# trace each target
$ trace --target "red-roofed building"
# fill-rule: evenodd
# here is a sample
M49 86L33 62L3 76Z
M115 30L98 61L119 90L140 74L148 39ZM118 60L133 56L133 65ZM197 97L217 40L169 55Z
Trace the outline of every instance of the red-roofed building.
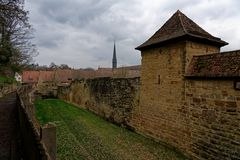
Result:
M58 70L54 71L54 77L55 75L54 79L56 83L70 83L73 79L73 70L69 70L71 69L67 70Z
M38 83L39 79L40 72L38 71L23 71L22 76L22 83L29 83L33 84L34 83Z
M44 82L53 82L54 80L54 74L56 74L52 71L39 71L39 81Z

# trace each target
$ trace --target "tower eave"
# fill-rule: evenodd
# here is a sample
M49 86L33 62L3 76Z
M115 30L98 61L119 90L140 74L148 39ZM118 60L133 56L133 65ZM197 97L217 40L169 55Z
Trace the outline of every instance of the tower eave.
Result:
M159 46L165 45L182 41L193 41L203 43L209 44L215 46L222 47L226 45L228 45L228 43L224 41L219 38L216 38L216 40L209 39L207 38L201 37L194 35L188 34L184 34L186 35L181 35L183 36L176 37L162 41L158 41L151 43L147 44L143 43L143 44L135 48L135 49L140 51L150 48L154 47Z

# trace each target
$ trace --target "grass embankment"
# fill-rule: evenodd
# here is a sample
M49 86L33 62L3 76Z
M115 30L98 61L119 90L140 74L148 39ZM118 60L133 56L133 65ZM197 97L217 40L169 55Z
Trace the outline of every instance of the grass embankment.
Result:
M57 158L63 160L61 159L72 160L86 159L111 160L119 160L123 159L132 160L138 160L142 159L146 160L159 159L163 160L168 159L175 160L180 159L184 159L183 156L163 146L158 143L125 129L112 124L100 118L86 110L73 106L75 105L68 104L60 100L54 99L50 99L46 100L36 100L36 113L41 125L43 125L48 122L54 122L57 126Z
M0 84L11 84L16 83L16 80L13 78L2 76L0 76Z

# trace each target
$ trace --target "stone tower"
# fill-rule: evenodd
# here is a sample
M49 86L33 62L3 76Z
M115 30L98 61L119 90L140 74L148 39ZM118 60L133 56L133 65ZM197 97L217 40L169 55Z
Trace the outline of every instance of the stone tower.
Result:
M154 35L141 45L136 48L136 49L141 51L142 60L141 71L141 82L140 103L139 107L136 111L137 120L133 122L139 132L142 132L150 136L160 140L184 151L188 151L190 147L188 142L192 142L188 135L189 134L188 121L185 115L187 111L184 112L185 85L184 75L192 57L196 55L202 55L219 52L221 47L227 44L219 38L213 36L204 30L198 25L181 12L178 10Z
M114 42L114 47L113 52L112 65L112 69L116 69L117 67L117 62L116 51L115 40Z

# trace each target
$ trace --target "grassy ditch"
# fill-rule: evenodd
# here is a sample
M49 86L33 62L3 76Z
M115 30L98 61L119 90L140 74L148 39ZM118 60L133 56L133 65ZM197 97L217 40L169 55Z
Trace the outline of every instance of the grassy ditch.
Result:
M41 125L43 125L48 122L54 122L57 126L57 158L63 160L77 160L81 159L100 160L152 160L158 159L163 160L170 160L185 159L183 156L160 144L130 131L110 123L100 118L88 111L56 99L48 99L44 100L36 100L36 113Z

